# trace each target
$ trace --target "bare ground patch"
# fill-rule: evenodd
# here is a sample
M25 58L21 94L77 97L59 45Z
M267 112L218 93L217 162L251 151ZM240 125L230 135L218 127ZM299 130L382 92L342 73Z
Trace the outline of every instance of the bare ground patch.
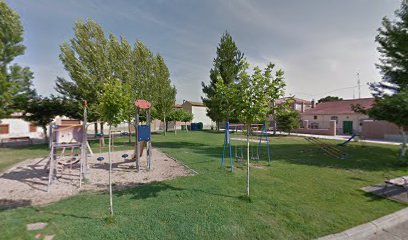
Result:
M16 165L5 172L0 174L0 209L17 207L22 206L46 204L77 194L81 191L104 191L108 189L108 170L109 166L107 153L96 154L92 157L88 157L89 167L88 173L86 179L83 183L81 188L79 188L79 164L72 167L65 167L63 171L50 187L49 192L47 192L48 176L48 171L46 165L49 157L27 160ZM153 148L152 153L152 167L149 172L145 155L141 159L141 167L138 173L135 168L135 162L124 160L121 156L125 153L131 157L133 150L112 152L113 165L112 163L114 189L117 190L129 186L135 186L140 184L171 179L180 176L192 175L192 171L174 159L168 157L157 149ZM100 156L104 156L105 160L100 162L95 159Z

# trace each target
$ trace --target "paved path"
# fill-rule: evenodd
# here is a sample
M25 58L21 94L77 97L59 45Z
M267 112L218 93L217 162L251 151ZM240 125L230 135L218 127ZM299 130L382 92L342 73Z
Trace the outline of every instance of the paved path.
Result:
M319 238L319 240L384 240L382 239L391 240L408 240L408 207L398 211L367 223L354 227L342 232L329 235Z
M400 240L404 239L404 240L408 239L408 220L404 222L389 228L382 229L381 231L370 237L366 239L369 240L382 240L386 239L391 240Z

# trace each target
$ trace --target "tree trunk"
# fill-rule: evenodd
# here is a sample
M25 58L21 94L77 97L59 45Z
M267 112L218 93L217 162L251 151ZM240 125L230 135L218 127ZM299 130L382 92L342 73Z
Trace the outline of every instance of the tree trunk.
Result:
M128 135L129 133L128 138L128 142L131 143L132 143L131 132L131 123L132 122L128 121Z
M100 127L101 133L105 134L104 133L104 123L102 122L100 122Z
M177 122L178 121L174 121L174 131L176 136L177 132L177 124L176 126Z
M95 139L97 137L98 131L98 123L96 122L95 121L94 125Z
M164 134L166 137L167 126L166 117L164 113L164 120L163 118L164 122Z
M49 141L47 131L47 126L42 126L44 137L46 143L50 142Z
M188 131L187 122L185 122L185 129L187 133Z
M249 199L250 193L250 167L249 152L250 148L249 141L249 126L251 125L248 125L247 128L247 196Z
M273 135L276 135L276 131L277 125L275 118L273 121Z
M111 126L109 126L109 148L108 152L109 168L109 187L110 205L110 215L113 216L113 207L112 190L112 169L111 152L111 141L112 137L111 130Z
M406 134L404 130L404 127L400 127L400 131L402 135L403 141L401 145L400 154L400 158L404 158L406 154L407 146L407 141Z

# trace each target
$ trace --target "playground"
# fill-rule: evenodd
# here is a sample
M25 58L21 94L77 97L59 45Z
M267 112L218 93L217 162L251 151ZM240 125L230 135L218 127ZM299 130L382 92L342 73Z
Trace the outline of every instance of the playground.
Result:
M183 177L152 179L150 183L139 185L134 178L132 185L122 190L119 186L114 186L115 218L114 222L106 222L108 196L107 192L83 192L60 201L43 206L33 206L29 203L20 208L0 210L2 239L32 238L40 232L44 234L55 235L57 239L74 238L99 239L103 238L184 239L221 238L226 239L239 238L310 239L345 230L349 228L372 220L406 207L405 204L364 192L361 188L383 182L385 177L391 178L408 175L407 170L399 166L396 157L398 146L367 144L352 142L341 148L348 156L344 159L333 157L313 145L302 137L288 136L269 136L271 163L268 163L266 144L261 145L259 160L251 160L252 171L252 191L251 202L244 200L246 175L245 162L237 163L234 155L234 172L228 170L229 159L225 161L226 167L220 169L220 162L223 149L224 134L209 132L181 132L176 135L170 134L166 136L152 134L152 144L154 148L194 170L198 174L192 174L187 170L183 170L180 175L189 174ZM115 174L115 163L124 162L119 155L127 149L132 151L134 144L127 144L127 137L118 137L115 141L115 151L120 150L114 161L113 173ZM28 154L29 149L0 149L0 163L9 155ZM26 231L26 224L44 222L48 223L47 227L40 231ZM231 133L232 150L238 144L245 144L240 140L244 135ZM32 149L33 154L48 154L47 145L41 149ZM169 160L157 174L161 174L176 162ZM259 136L253 136L251 148L258 146ZM326 144L336 145L345 141L325 140ZM98 143L90 141L90 145L94 151L98 152ZM142 156L141 167L141 175L147 161ZM75 181L66 185L76 189L77 175ZM50 190L51 195L58 183L57 181ZM115 176L113 181L119 183L121 179ZM153 170L159 166L153 161ZM90 158L91 165L96 162ZM132 177L138 174L134 171ZM100 181L106 187L107 183ZM41 187L46 190L46 184ZM88 184L84 183L84 190Z
M0 180L0 195L2 199L7 199L9 203L5 202L0 203L3 208L8 207L14 207L23 203L31 205L45 204L57 201L67 197L75 195L82 191L105 191L108 184L108 164L97 160L100 157L107 159L107 153L102 153L88 159L89 168L86 183L79 189L79 167L76 165L64 169L56 180L51 186L49 190L47 186L48 181L47 158L42 158L30 159L20 163L10 169L1 175ZM151 182L167 180L177 177L191 174L191 172L178 162L168 157L157 149L153 149L152 153L155 156L152 163L153 167L149 170L145 161L141 164L139 173L136 171L134 162L122 157L124 154L131 155L133 151L117 151L112 154L112 158L116 160L113 164L113 179L115 179L114 191L121 190L129 186L134 186ZM146 158L146 152L141 158Z

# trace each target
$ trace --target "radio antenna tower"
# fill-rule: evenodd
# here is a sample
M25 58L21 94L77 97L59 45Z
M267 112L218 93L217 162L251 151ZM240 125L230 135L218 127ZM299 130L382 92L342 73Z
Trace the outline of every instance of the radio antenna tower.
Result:
M360 100L361 96L361 88L360 79L360 75L357 71L357 77L358 91L358 97Z

